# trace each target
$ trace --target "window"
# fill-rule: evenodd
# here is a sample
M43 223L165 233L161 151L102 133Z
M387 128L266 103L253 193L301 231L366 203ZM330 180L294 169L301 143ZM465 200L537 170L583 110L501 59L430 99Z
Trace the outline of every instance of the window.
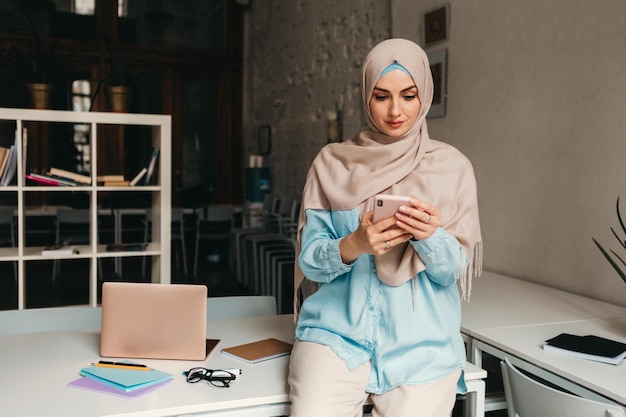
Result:
M95 15L95 0L73 0L73 13L81 15Z
M74 130L73 141L77 151L76 162L76 168L77 172L90 172L90 143L89 138L90 132L90 128L89 124L74 124ZM90 84L88 80L76 80L72 82L72 111L89 111L91 107Z
M95 0L73 0L73 13L81 15L95 15ZM118 16L122 17L127 15L127 0L118 0Z

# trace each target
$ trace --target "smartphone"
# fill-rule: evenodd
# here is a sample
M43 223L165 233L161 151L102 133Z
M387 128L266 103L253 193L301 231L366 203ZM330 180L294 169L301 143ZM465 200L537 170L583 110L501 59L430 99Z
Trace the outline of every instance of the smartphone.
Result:
M377 222L386 218L394 216L398 210L399 206L404 205L410 205L410 197L406 196L399 196L383 194L379 194L374 197L374 206L373 223L377 223Z

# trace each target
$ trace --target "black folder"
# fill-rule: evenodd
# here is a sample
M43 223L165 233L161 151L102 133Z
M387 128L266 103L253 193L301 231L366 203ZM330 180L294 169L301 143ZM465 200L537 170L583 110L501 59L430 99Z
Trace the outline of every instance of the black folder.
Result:
M566 333L562 333L557 336L546 341L543 349L558 351L562 353L566 353L583 358L614 364L619 364L626 356L626 343L616 341L593 335L586 335L582 336Z

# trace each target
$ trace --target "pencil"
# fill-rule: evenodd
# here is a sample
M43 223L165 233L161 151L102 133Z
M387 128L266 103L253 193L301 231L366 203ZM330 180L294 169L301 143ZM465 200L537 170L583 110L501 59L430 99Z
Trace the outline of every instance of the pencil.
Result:
M146 366L147 365L129 363L121 362L113 362L101 361L90 365L98 367L115 368L119 369L138 370L149 371L153 369Z

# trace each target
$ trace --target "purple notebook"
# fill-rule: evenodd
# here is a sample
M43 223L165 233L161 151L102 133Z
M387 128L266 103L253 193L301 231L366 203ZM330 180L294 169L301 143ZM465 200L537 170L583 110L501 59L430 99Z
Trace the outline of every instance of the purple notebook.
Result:
M167 380L128 392L116 388L108 384L103 383L95 379L88 377L82 377L67 384L69 387L102 393L121 397L129 399L136 399L161 387L171 382L171 378Z

